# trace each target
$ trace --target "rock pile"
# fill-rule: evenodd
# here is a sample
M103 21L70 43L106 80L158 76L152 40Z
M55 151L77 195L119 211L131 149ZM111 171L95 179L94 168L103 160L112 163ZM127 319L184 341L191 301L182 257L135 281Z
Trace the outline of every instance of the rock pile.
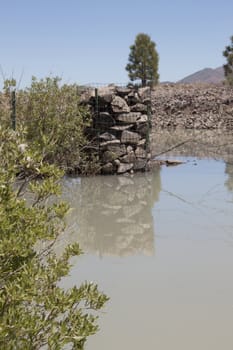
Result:
M204 129L208 130L213 129L233 129L233 89L224 85L204 84L159 84L152 92L152 123L154 128L173 128L196 129Z
M151 92L149 87L141 88L137 89L133 88L119 87L112 85L96 89L89 89L83 92L81 96L81 103L89 106L93 116L93 124L88 132L98 147L101 166L101 172L104 174L114 174L112 173L122 174L128 172L132 173L136 171L144 171L150 168L150 159L151 157L149 145L150 117Z

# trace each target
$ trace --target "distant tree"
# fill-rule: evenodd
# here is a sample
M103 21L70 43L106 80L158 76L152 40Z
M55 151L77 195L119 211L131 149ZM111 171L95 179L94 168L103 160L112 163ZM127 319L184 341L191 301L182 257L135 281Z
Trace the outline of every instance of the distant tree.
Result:
M226 46L225 50L223 52L223 56L226 58L227 62L223 67L224 67L224 70L225 76L229 84L233 86L233 37L232 35L230 39L231 41L230 45Z
M149 82L153 84L157 84L159 78L158 71L158 65L159 57L155 47L157 46L151 39L149 35L142 33L140 33L136 36L134 44L130 48L130 52L128 60L129 61L126 67L131 82L140 78L142 86L146 86Z

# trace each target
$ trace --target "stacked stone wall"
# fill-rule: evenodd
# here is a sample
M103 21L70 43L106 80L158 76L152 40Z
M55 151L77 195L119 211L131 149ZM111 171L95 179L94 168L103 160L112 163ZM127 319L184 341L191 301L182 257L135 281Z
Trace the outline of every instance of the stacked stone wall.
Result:
M149 87L141 88L130 88L111 86L95 89L89 89L83 92L81 96L81 103L88 105L93 116L93 125L88 131L89 135L98 149L102 174L122 174L128 172L132 173L136 171L147 171L150 167L150 160L151 156L150 149L150 137L149 139L150 127L151 95L151 91Z

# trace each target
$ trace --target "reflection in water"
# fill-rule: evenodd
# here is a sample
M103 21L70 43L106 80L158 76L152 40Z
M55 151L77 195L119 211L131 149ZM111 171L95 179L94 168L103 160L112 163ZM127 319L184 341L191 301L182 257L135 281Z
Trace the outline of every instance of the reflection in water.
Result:
M233 131L221 130L191 130L183 129L167 130L159 129L151 135L152 153L155 158L158 155L165 158L174 157L188 157L207 158L219 160L224 160L226 164L225 173L229 176L225 184L229 191L233 191Z
M233 131L213 130L191 130L177 129L175 130L155 130L157 131L151 135L152 152L153 156L161 154L165 157L183 156L190 157L220 159L229 162L233 162ZM171 151L166 152L167 150Z
M233 191L233 163L227 163L225 168L225 172L228 176L228 178L225 183L226 186L229 191Z
M179 350L220 350L232 350L233 338L232 328L233 320L232 304L233 286L232 272L233 268L232 240L233 224L231 193L227 190L232 190L233 167L231 138L215 132L189 136L193 139L163 156L182 156L204 158L212 157L226 161L227 182L223 161L206 160L191 162L175 167L162 168L162 190L159 169L155 173L138 175L131 178L122 176L64 179L64 196L73 208L68 220L68 233L63 237L67 242L78 241L87 253L74 265L69 278L64 282L69 286L86 279L96 282L111 297L104 314L100 318L100 332L88 340L87 349L94 350L144 349ZM186 133L166 133L156 136L156 149L158 153L186 140ZM148 257L153 254L155 248L154 237L156 229L156 256ZM97 255L112 255L100 260ZM122 260L119 256L134 255ZM153 228L153 217L157 227Z
M155 203L159 198L159 193L161 189L160 168L149 174L139 174L132 177L120 176L111 176L90 178L72 179L68 178L64 180L63 187L64 198L70 203L72 210L68 218L68 232L65 237L66 241L78 241L83 250L90 253L97 253L101 256L106 255L112 255L123 256L139 254L154 255L154 227L152 213L152 209Z

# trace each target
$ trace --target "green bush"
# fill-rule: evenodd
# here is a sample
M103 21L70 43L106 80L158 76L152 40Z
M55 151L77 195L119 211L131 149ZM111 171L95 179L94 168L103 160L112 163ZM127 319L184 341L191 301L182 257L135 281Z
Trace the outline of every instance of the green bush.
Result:
M97 155L88 153L88 143L91 141L86 138L86 131L92 122L92 118L87 108L83 106L79 103L79 87L75 84L69 85L61 83L61 79L57 77L49 77L39 80L33 77L30 87L16 92L16 102L17 128L23 126L26 131L26 142L30 144L32 148L40 151L45 161L51 164L55 164L62 168L67 172L75 172L83 174L95 173L98 169ZM11 97L10 92L15 86L15 80L6 80L4 87L4 91L0 96L0 119L1 125L7 126L11 125Z
M107 297L98 291L97 286L89 283L66 290L59 287L58 282L68 274L70 267L69 260L71 256L81 254L78 244L68 246L60 257L56 256L53 247L60 233L64 231L64 216L68 209L66 204L61 202L48 205L45 200L60 193L59 186L57 184L62 174L55 166L46 164L39 151L31 150L23 138L24 133L20 131L16 133L0 127L0 348L6 350L20 349L18 350L38 350L45 346L49 349L59 350L69 344L71 349L83 349L87 337L97 331L96 312L105 304Z

